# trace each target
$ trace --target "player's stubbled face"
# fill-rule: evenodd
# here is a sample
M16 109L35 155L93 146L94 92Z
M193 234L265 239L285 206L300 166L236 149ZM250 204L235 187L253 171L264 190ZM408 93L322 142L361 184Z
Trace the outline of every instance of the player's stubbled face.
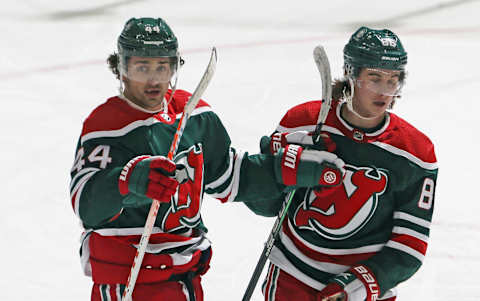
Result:
M170 63L170 59L161 57L157 58L131 57L128 62L128 66L124 81L125 85L125 96L136 104L148 110L157 110L161 109L162 103L164 96L167 91L169 82L173 74Z

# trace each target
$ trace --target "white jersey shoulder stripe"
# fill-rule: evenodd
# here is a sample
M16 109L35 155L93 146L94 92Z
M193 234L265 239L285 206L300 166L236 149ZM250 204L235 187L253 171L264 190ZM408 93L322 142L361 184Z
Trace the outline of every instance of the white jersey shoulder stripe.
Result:
M423 161L419 158L412 154L407 151L401 149L391 145L380 142L369 142L387 151L396 155L404 157L409 160L423 168L430 170L434 170L438 168L437 162L432 162L432 163ZM315 123L314 125L308 125L290 128L279 125L277 126L276 130L280 132L308 131L314 131L316 127ZM344 136L341 131L334 127L323 125L321 130L331 133L339 135ZM376 132L372 133L367 133L366 136L374 136L378 135L386 130L390 123L390 118L387 114L387 119L384 126ZM339 104L336 111L337 119L342 123L344 127L351 131L354 129L350 126L341 118L340 111L341 106Z
M190 116L193 116L198 115L203 113L212 111L211 107L209 106L202 106L204 107L199 107L194 109ZM180 119L183 114L183 112L176 115L176 119Z
M421 167L429 170L433 170L438 169L438 164L435 162L431 163L423 161L417 157L410 153L406 151L385 143L379 142L371 142L369 143L377 146L391 153L405 158ZM276 130L280 132L286 132L288 133L298 131L314 131L316 126L304 126L292 128L287 128L279 125ZM321 130L334 134L344 136L344 135L341 131L334 127L324 125Z
M396 155L402 156L423 168L430 170L434 170L438 168L438 166L436 162L431 163L423 161L417 157L410 153L404 150L395 147L391 145L380 142L374 142L370 143L373 144Z
M144 120L138 120L131 123L117 130L96 131L88 133L81 137L81 144L86 143L84 142L95 138L118 137L123 136L139 127L144 126L149 126L155 123L160 121L154 118L155 117L151 117Z
M325 125L322 125L322 131L328 132L334 134L342 136L345 136L341 131L334 127L329 126Z
M91 132L81 137L81 144L91 139L98 138L119 137L123 136L139 127L144 126L149 126L162 121L160 121L153 117L151 117L144 120L138 120L131 123L121 128L116 130L112 130L98 131ZM206 106L204 107L196 108L190 116L195 116L207 112L212 111L211 107ZM183 113L176 114L176 119L180 119Z

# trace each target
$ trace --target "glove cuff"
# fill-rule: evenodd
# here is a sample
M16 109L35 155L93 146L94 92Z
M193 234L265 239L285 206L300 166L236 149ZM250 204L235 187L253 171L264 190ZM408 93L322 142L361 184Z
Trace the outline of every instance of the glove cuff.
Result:
M275 173L277 181L287 186L293 186L297 184L297 176L298 166L300 162L300 157L303 150L301 146L297 145L289 144L277 154L277 158L275 166Z
M272 134L270 138L270 153L275 155L275 154L279 153L282 148L287 144L285 136L288 134L286 133L277 132L273 134Z
M291 133L285 132L276 132L270 136L270 153L277 154L280 150L280 149L285 147L289 144L296 144L304 146L307 145L314 145L313 141L312 134L306 131L296 131Z
M380 288L377 281L376 277L370 269L364 265L358 265L350 268L349 272L355 275L357 279L361 281L366 290L366 301L376 301L380 296Z
M146 155L142 155L134 158L129 161L123 168L120 174L118 181L118 185L119 191L121 195L125 195L129 193L129 190L128 185L130 177L135 166L141 161L150 157L150 156Z

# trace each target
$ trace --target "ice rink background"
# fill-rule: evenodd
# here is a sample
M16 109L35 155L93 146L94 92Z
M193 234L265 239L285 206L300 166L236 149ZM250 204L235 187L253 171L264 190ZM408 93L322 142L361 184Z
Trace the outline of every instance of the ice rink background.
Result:
M315 45L323 43L330 58L334 78L341 75L342 49L351 34L361 25L391 29L399 35L409 54L408 81L395 111L430 137L435 145L440 168L430 243L424 265L414 277L399 287L399 300L479 300L480 236L478 181L480 86L480 1L318 1L163 1L118 1L110 0L84 1L19 0L3 1L0 13L0 93L1 105L0 132L0 182L2 194L0 205L0 299L8 301L41 300L89 300L91 282L81 272L78 254L80 225L71 208L68 194L69 174L82 121L94 107L117 93L118 83L105 64L106 57L115 50L116 39L126 20L133 16L161 16L170 24L179 39L186 63L180 74L180 88L192 91L204 71L211 46L217 46L219 57L217 72L204 97L222 118L236 148L257 153L259 138L273 130L286 109L302 101L319 98L321 94L320 80L311 55ZM202 212L213 246L212 268L203 280L206 301L240 300L275 219L253 216L242 204L223 204L208 197L204 200ZM258 286L252 300L263 300Z

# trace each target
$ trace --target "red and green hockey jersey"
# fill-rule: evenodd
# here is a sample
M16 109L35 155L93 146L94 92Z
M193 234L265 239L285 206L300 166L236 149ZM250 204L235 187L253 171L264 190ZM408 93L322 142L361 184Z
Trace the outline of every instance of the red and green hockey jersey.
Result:
M121 203L136 203L132 193L122 197L118 188L118 179L123 166L131 159L140 155L167 155L185 105L191 94L178 89L167 107L166 100L162 112L148 112L122 97L112 97L94 110L84 122L76 151L76 156L71 172L71 204L76 214L81 220L85 229L82 241L81 257L85 273L92 276L96 283L125 283L128 275L149 210L149 204L138 208L126 207ZM161 204L137 282L144 283L168 280L174 275L190 271L205 272L210 258L210 243L204 234L206 230L201 217L201 206L204 192L226 203L230 201L260 202L277 198L269 203L277 204L285 187L275 182L273 175L273 158L263 155L252 155L240 152L231 147L231 141L221 121L206 102L200 101L188 121L179 145L175 161L187 167L188 180L180 185L170 204ZM171 91L164 96L169 99Z
M346 175L342 186L326 196L314 189L300 189L296 191L278 239L270 257L271 262L311 287L321 290L330 278L347 270L353 265L360 263L370 268L377 278L382 295L410 277L419 269L425 256L434 205L434 194L438 168L433 145L426 136L395 114L389 113L381 126L369 132L355 128L344 120L340 114L342 102L334 101L323 128L337 145L336 153L346 164ZM277 132L314 131L322 101L310 101L294 107L287 112L277 127ZM249 206L254 212L256 206Z

